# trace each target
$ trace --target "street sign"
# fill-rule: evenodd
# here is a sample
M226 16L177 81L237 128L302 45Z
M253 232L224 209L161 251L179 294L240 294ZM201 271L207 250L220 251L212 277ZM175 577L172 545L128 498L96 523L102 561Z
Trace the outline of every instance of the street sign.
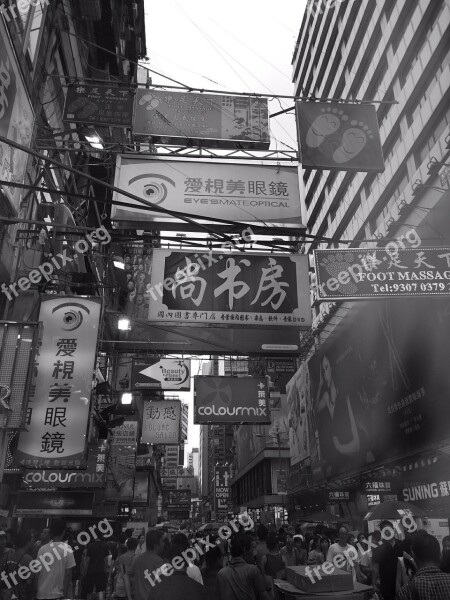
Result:
M134 359L132 370L132 389L136 390L147 389L160 389L168 391L186 390L190 391L190 383L191 363L190 359L177 359L158 358L154 359Z

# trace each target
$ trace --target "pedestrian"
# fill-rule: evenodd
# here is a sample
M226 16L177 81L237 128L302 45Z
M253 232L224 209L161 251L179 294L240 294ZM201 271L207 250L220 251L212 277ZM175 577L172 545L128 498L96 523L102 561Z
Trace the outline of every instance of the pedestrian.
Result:
M361 582L370 585L372 581L372 571L373 567L372 554L372 548L380 545L382 537L381 536L381 532L379 530L375 530L369 537L369 543L365 540L360 543L360 547L362 548L362 553L360 550L360 564Z
M43 546L49 543L50 539L50 529L46 526L41 532L39 537L30 550L30 554L34 559L37 557L39 549Z
M82 592L82 597L91 600L95 591L99 600L105 600L106 591L108 580L108 558L110 555L107 545L99 533L97 538L89 543L86 549L85 576L83 579Z
M70 548L66 543L62 541L66 529L65 522L61 520L56 520L51 522L50 526L48 529L50 539L49 543L42 545L38 551L37 558L47 565L39 571L36 596L37 600L56 600L62 598L72 600L73 596L72 591L72 570L75 565L75 561ZM53 561L50 565L49 556L53 557Z
M346 559L342 569L351 573L353 578L353 583L355 583L361 579L359 564L358 553L354 547L348 543L348 531L345 526L341 526L338 531L338 541L330 546L327 555L326 560L334 563L334 558L338 555Z
M326 558L324 554L321 549L321 539L322 539L320 535L316 534L311 541L311 549L308 555L307 562L308 565L319 565L324 563Z
M20 567L24 566L28 568L32 558L27 549L28 549L30 539L28 533L16 533L12 540L15 550L11 552L6 562L6 569L7 573L17 573ZM12 591L18 600L31 600L34 592L33 583L33 577L29 575L27 578L16 577L17 585L13 585Z
M383 539L381 545L373 549L372 554L372 585L379 590L384 600L394 600L396 589L397 573L398 555L394 545L395 541L393 537L390 539ZM381 533L385 530L394 532L392 523L388 521L382 521L379 526Z
M307 551L304 549L303 544L303 536L299 534L295 534L293 537L294 543L295 546L299 555L299 565L306 565L307 561Z
M441 570L446 573L450 573L450 536L444 536L442 543L443 547L440 565Z
M266 541L268 536L268 530L266 526L260 525L257 530L258 542L255 549L254 556L255 563L261 570L261 561L262 557L266 554L268 550Z
M273 534L268 535L267 542L268 553L262 557L261 562L262 571L271 587L271 596L275 598L274 579L286 579L287 576L286 571L286 562L285 558L281 556L278 547L278 541L277 536Z
M164 565L167 575L163 572L154 584L152 592L147 598L153 600L207 600L206 593L202 584L187 575L188 562L184 560L179 568L173 568L172 565ZM189 543L186 535L181 533L174 536L169 547L168 558L170 562L183 557L183 553L189 548ZM138 557L137 560L142 557Z
M292 534L288 533L286 536L286 545L280 550L280 554L285 560L286 566L297 566L301 564L300 559L300 555L298 550L295 546L294 542L294 538Z
M220 596L218 584L218 573L223 567L223 556L220 548L216 546L216 547L210 549L205 555L205 564L201 571L207 600L217 600Z
M135 538L129 538L125 545L120 545L119 550L120 553L116 561L114 576L114 583L113 588L116 600L133 600L131 586L129 577L127 576L133 559L135 555L135 551L138 543Z
M160 529L149 529L146 534L146 551L139 555L135 555L132 560L126 577L129 578L134 595L134 600L153 600L153 596L155 588L150 584L150 576L152 572L162 567L166 562L160 557L164 547L165 532Z
M439 567L440 559L440 549L438 540L429 534L421 535L416 534L412 542L412 552L415 563L417 566L417 571L411 580L403 586L396 596L397 600L449 600L450 596L450 574L442 572Z
M140 536L139 534L138 542L135 553L137 555L144 553L146 551L145 540L145 536L143 532Z
M186 574L192 579L202 585L203 585L203 581L202 577L201 572L198 566L191 562L190 562L186 569ZM178 533L173 536L172 541L173 546L185 547L184 550L190 547L189 541L186 535L182 533ZM169 558L171 555L171 550L169 550Z
M218 581L220 594L218 600L271 600L270 585L257 566L248 563L245 558L251 551L251 541L248 536L236 534L231 540L230 550L231 558L229 565L220 570L218 574Z

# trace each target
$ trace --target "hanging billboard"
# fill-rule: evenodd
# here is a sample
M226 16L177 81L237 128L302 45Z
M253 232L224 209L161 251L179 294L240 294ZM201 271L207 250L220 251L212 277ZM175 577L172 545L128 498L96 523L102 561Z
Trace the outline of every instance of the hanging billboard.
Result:
M22 77L6 27L2 19L0 17L0 135L12 141L27 147L31 145L34 122L34 116L32 107L24 81ZM28 154L12 147L6 143L0 141L0 179L13 183L23 183L25 176L25 171L28 159ZM23 190L10 186L4 186L3 190L10 201L15 212L18 212Z
M13 516L33 516L46 515L50 517L54 517L68 515L73 516L92 515L94 500L94 492L86 491L18 491L17 498Z
M133 135L152 137L152 143L187 145L200 145L204 147L225 148L250 148L254 150L264 150L269 148L270 142L268 106L268 99L253 97L199 93L166 91L142 88L136 90Z
M144 401L141 443L150 444L170 444L168 445L180 444L181 440L181 402L178 400L155 400L151 401Z
M151 223L154 227L181 228L183 221L159 211L158 207L194 216L202 223L202 217L223 219L235 222L255 223L266 226L289 226L297 228L302 227L298 175L297 167L288 167L277 165L267 165L209 162L118 155L117 159L114 184L118 187L154 204L156 210L150 210L141 203L115 192L112 201L129 203L132 207L124 207L112 203L111 221L121 223Z
M384 161L375 106L367 104L310 102L296 102L296 111L299 142L301 149L301 162L303 167L332 170L371 171L380 172L384 171Z
M229 254L209 253L200 257L198 253L192 253L155 249L150 292L154 301L150 303L149 321L188 324L227 325L233 327L251 326L258 327L309 327L312 321L309 284L308 259L306 255L285 255L237 253Z
M89 124L124 127L131 127L132 123L133 106L134 96L130 88L125 89L115 86L76 84L68 87L63 116L63 120L74 123L78 122Z
M154 359L134 359L132 370L132 390L153 389L171 391L184 390L189 392L190 388L191 362L190 359L152 358Z
M95 369L95 362L98 332L101 310L101 300L97 298L44 295L41 302L39 317L43 327L41 348L37 357L32 395L29 399L26 430L20 432L17 449L14 459L16 465L34 468L79 468L85 466L86 433L88 424L93 373Z
M287 396L288 414L289 432L290 464L294 465L304 460L310 456L310 442L312 433L310 429L310 420L307 416L311 414L312 402L309 380L309 372L307 363L302 363L298 370L287 384Z
M215 466L214 479L214 509L217 516L220 519L226 518L228 513L231 497L230 470L228 466Z
M268 381L266 377L255 377L245 376L241 377L225 376L194 376L194 424L216 423L220 424L227 423L254 423L267 424L271 423L268 401Z
M306 398L306 413L312 433L310 441L311 466L319 465L325 478L359 469L382 460L391 459L413 451L417 452L447 438L450 414L447 391L450 387L450 373L448 367L448 355L450 351L449 300L414 298L371 302L358 305L358 311L342 330L342 334L334 339L323 352L314 354L303 368L307 368L308 376L297 376L297 386L303 388L302 396Z
M317 295L319 299L327 300L360 299L391 297L450 296L450 248L446 247L397 249L394 242L395 250L389 252L388 247L371 249L318 250L314 251L317 280Z
M105 493L105 500L126 501L131 501L133 497L134 487L134 480L136 468L136 455L137 443L138 421L126 421L119 427L114 428L110 440L110 448L107 459L107 475Z

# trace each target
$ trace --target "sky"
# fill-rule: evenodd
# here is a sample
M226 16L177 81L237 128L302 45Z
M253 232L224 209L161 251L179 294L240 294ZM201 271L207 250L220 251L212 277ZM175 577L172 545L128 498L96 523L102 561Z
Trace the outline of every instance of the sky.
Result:
M307 0L281 0L275 4L272 0L229 0L222 2L207 0L164 0L159 2L146 0L145 8L148 67L185 85L210 90L286 95L293 95L292 71L291 62ZM271 128L271 149L297 150L294 114L290 113L270 120ZM193 424L193 393L179 393L181 400L189 403L189 427L186 455L194 447L198 447L200 426ZM269 104L269 114L291 107L295 103L288 99L270 99ZM176 85L160 75L152 74L152 83L160 85ZM201 361L195 359L192 363L192 376L199 373Z

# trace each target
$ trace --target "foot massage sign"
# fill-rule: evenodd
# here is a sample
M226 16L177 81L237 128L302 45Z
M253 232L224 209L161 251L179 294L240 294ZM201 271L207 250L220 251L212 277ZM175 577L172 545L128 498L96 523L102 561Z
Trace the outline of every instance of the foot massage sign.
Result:
M296 106L297 122L301 151L301 160L303 167L322 168L328 169L383 172L384 168L384 163L375 106L366 104L308 102L298 102Z

